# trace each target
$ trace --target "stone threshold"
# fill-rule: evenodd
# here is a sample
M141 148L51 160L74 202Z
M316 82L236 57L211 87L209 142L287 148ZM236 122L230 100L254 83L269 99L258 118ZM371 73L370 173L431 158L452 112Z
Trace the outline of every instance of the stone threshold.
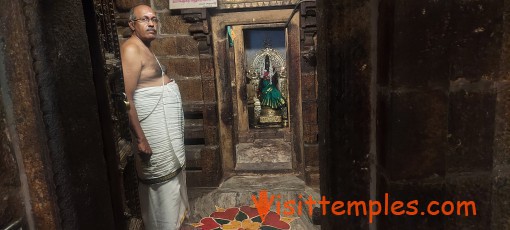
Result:
M305 185L305 182L293 174L266 174L258 175L236 175L231 177L226 180L217 188L189 188L188 191L190 201L191 215L187 223L198 223L200 219L207 216L218 208L222 208L239 207L244 205L253 206L252 195L258 196L261 190L267 191L269 195L275 195L275 200L282 202L290 200L295 200L296 204L311 195L314 200L319 200L320 196L319 191ZM291 222L291 229L320 229L320 225L313 225L310 218L307 215L308 212L305 206L302 216L294 215L296 219ZM272 203L271 210L276 212L276 203Z

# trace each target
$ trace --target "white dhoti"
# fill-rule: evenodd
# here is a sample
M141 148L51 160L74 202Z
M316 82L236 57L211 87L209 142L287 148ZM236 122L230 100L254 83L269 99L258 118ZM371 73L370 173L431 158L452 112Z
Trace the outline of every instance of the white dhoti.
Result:
M137 171L140 182L139 187L140 203L145 229L150 230L155 229L168 230L179 229L189 209L186 187L186 183L184 166L185 162L184 139L184 120L182 108L182 103L178 86L174 81L162 86L141 88L136 90L134 94L134 101L142 129L153 153L148 159L137 153L136 159Z
M148 185L140 183L139 187L140 201L143 222L146 230L172 230L179 229L189 209L186 191L185 173L181 172L170 181L158 184Z

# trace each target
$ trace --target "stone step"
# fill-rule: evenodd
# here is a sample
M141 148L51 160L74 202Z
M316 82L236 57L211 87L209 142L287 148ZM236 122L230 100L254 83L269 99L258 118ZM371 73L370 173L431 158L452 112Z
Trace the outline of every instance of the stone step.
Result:
M236 145L236 170L243 170L266 171L286 169L292 169L292 152L290 143L282 139L257 139L250 143L240 143Z
M245 206L253 206L255 202L251 199L253 194L257 200L262 191L267 191L268 196L274 195L274 200L270 210L277 212L277 202L280 202L280 211L283 217L284 207L284 202L293 200L297 206L300 199L300 194L302 198L310 196L315 200L318 200L320 196L317 192L305 185L305 183L294 175L249 175L235 176L225 181L216 189L206 188L190 188L188 192L190 201L191 215L187 223L197 223L204 217L208 216L219 208L225 208ZM308 217L308 208L303 208L303 213L300 217L296 213L288 217L296 218L290 224L293 229L320 229L320 226L312 224L311 218ZM303 207L307 205L301 200Z

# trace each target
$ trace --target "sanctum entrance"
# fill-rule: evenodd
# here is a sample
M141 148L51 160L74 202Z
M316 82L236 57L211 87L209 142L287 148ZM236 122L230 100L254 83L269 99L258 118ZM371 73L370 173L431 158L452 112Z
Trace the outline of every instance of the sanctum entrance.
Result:
M285 25L292 10L266 10L237 13L219 14L212 17L213 37L215 44L215 56L219 65L225 64L217 69L217 81L221 82L231 80L227 88L218 87L219 94L230 98L219 100L220 108L232 108L231 114L232 124L221 129L224 133L232 135L230 140L226 139L222 140L223 155L230 156L224 159L224 165L231 165L231 171L291 171L296 169L296 153L301 151L301 144L295 141L302 135L302 130L298 128L302 124L301 115L295 105L300 104L300 91L296 89L300 82L299 63L289 60L299 60L299 36L297 24L299 17L293 17L288 26ZM224 90L231 91L231 95L225 94ZM224 47L225 55L220 55ZM226 154L224 150L229 150L230 154Z
M237 98L235 106L237 113L237 141L235 150L236 170L271 170L292 169L292 152L288 114L289 101L293 99L289 97L288 88L288 80L286 56L287 52L286 41L286 30L281 27L272 27L273 25L239 25L230 27L229 40L233 40L234 52L236 71L235 75Z

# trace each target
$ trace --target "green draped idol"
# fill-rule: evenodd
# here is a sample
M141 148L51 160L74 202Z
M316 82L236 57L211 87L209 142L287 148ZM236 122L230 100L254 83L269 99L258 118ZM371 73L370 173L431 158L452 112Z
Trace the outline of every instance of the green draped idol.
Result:
M263 79L261 83L261 105L264 106L270 107L274 109L277 109L281 107L285 104L285 100L282 95L280 91L267 79Z

